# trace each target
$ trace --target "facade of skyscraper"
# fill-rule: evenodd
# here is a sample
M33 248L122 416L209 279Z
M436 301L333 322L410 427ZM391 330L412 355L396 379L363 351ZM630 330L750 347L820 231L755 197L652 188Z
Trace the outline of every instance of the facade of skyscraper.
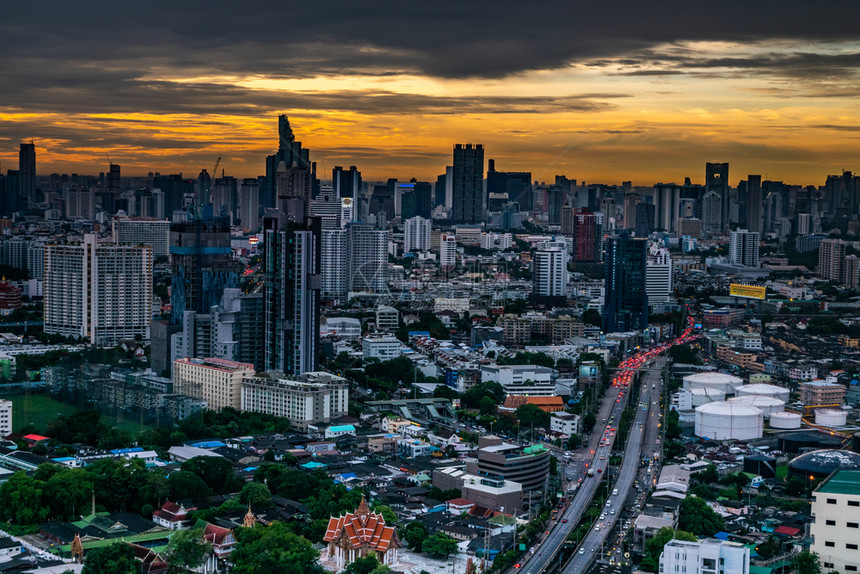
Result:
M258 180L255 178L244 178L240 186L239 195L238 213L241 226L247 232L254 233L260 229L260 189Z
M482 145L456 144L453 153L453 173L452 222L457 223L469 223L478 224L485 222L486 212L486 200L483 186L484 150Z
M361 173L358 171L356 166L350 166L347 171L341 166L335 166L332 170L332 187L337 197L342 198L350 198L354 201L358 202L362 186Z
M266 159L266 184L262 194L261 200L264 207L269 208L277 207L279 193L285 196L292 194L304 193L308 185L312 186L316 176L315 165L310 162L309 155L309 150L302 148L302 144L296 140L288 119L286 115L280 115L278 119L279 146L277 152ZM307 200L313 194L311 188Z
M675 223L678 216L678 212L681 188L677 185L673 184L664 184L660 183L655 185L653 189L653 202L655 209L655 218L654 222L655 228L669 232L673 232Z
M321 285L321 298L332 300L337 304L346 302L349 289L349 275L347 231L343 229L336 229L321 230L321 261L320 265Z
M720 197L720 227L719 232L727 230L730 216L731 202L729 183L729 163L711 163L706 163L705 186L705 192L716 192Z
M846 243L838 239L825 239L820 242L819 251L819 266L818 273L823 277L832 281L839 282L843 282L843 267L846 254Z
M646 289L649 305L667 302L672 297L673 291L673 282L672 259L670 252L664 248L653 246L649 251L646 266Z
M122 217L114 219L112 225L114 242L121 245L148 245L152 247L154 257L166 257L169 253L171 223L169 221L150 218L138 218Z
M599 261L600 257L602 226L598 223L596 215L584 209L576 211L573 215L573 261L594 262Z
M415 251L429 251L430 245L432 222L431 220L416 216L405 221L404 226L404 252L407 253Z
M500 210L502 206L510 202L517 203L520 211L530 212L534 207L531 172L506 172L496 171L494 160L490 159L488 163L487 178L487 196L488 200L487 209L494 211Z
M19 204L30 207L35 203L36 179L36 152L34 143L21 143L19 151L19 161L18 178L19 188L18 192Z
M81 244L48 245L45 250L44 317L44 329L46 333L81 338L95 345L115 344L122 340L138 337L148 341L150 337L152 294L152 248L148 246L122 246L99 244L95 234L86 234Z
M648 324L649 306L646 288L647 282L647 240L622 236L611 238L606 245L605 302L603 320L603 330L608 333L616 332L637 331L647 328Z
M440 265L443 267L454 267L456 264L457 249L456 248L456 236L452 234L442 234L440 237Z
M207 220L195 220L173 225L170 232L170 249L172 272L171 297L172 311L172 323L177 324L181 323L184 312L190 310L202 314L207 313L212 306L219 304L225 288L238 288L242 265L232 257L229 227L223 217Z
M633 228L637 237L647 237L655 228L655 207L652 203L640 202L635 205L635 225Z
M742 229L731 231L729 259L733 264L754 267L758 267L759 261L759 233Z
M761 175L748 175L746 186L745 201L744 200L745 212L745 221L746 227L750 232L762 233L762 223L763 201L761 179Z
M369 224L354 222L347 225L348 261L348 290L381 293L387 289L388 244L390 239L390 231L375 229Z
M720 233L723 228L722 219L723 210L722 199L719 193L715 191L707 191L702 198L702 208L701 206L703 234L710 236Z
M533 296L538 299L559 298L565 298L568 280L567 264L568 260L568 253L566 247L556 246L539 249L534 253L533 262Z
M320 305L320 288L321 226L318 218L313 218L304 224L288 219L285 213L264 217L265 362L266 370L282 371L287 374L297 375L316 370L320 348L319 329Z

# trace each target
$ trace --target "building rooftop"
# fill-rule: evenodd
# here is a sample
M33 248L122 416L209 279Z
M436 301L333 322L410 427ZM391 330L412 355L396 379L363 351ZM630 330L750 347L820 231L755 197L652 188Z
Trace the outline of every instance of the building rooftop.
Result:
M838 470L819 485L817 492L832 494L860 495L860 470Z

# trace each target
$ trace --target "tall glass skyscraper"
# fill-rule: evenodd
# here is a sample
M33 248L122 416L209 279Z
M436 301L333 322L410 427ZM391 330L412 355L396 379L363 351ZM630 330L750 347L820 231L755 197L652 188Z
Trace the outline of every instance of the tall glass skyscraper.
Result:
M452 223L484 223L486 214L486 200L483 188L484 149L482 145L456 144L453 153L453 189L452 193L453 211Z
M605 302L603 320L603 330L608 333L642 330L648 327L648 315L649 309L646 288L646 279L647 243L645 239L621 236L612 238L607 242L606 250Z

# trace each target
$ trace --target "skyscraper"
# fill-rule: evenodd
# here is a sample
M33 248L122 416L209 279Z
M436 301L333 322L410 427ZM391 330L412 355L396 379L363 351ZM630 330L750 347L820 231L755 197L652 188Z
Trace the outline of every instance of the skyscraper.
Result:
M727 230L730 216L731 202L729 184L729 163L706 163L705 186L705 192L713 191L719 195L721 200L720 205L721 212L720 227L719 232Z
M612 238L606 243L605 302L603 320L603 330L608 333L642 330L648 327L649 308L646 287L646 276L647 243L644 239L621 236Z
M675 223L678 217L678 211L680 200L680 187L674 184L664 184L660 183L655 185L653 189L653 203L655 207L655 218L654 222L655 228L669 232L673 232Z
M730 243L730 260L733 264L754 267L758 267L759 261L759 233L742 229L731 232Z
M846 243L838 239L825 239L820 243L819 250L819 274L826 279L841 283L844 276L843 269L846 252Z
M266 184L261 200L264 207L269 208L277 207L279 171L283 164L282 174L287 174L287 183L282 187L289 188L288 172L294 168L298 170L305 170L309 171L307 178L311 180L311 186L316 177L315 164L310 163L309 150L302 148L302 144L296 140L288 119L286 115L280 115L278 119L279 144L277 152L266 159ZM309 201L311 193L307 193Z
M749 175L747 179L745 199L745 215L746 227L749 231L754 232L761 233L762 229L762 218L763 202L761 180L761 175Z
M600 237L602 233L602 226L598 224L595 214L589 212L585 209L579 209L573 215L573 261L594 262L600 260Z
M655 228L655 207L652 203L640 202L635 206L635 236L640 237L647 237Z
M496 171L494 160L490 159L488 163L487 180L487 193L488 203L485 207L490 210L496 211L509 202L518 203L520 211L532 211L534 206L531 176L531 172L506 172Z
M36 156L35 145L32 143L21 143L19 151L19 197L23 198L22 205L31 206L35 203L36 177Z
M486 213L486 201L483 189L484 150L482 145L456 144L453 153L453 188L452 192L453 212L453 223L484 223Z
M264 260L265 363L266 369L297 375L317 370L319 350L320 285L321 227L319 218L311 218L305 222L299 222L289 218L284 212L264 218Z
M533 262L533 298L538 301L547 301L555 299L561 300L565 299L568 280L568 273L567 268L568 256L567 249L559 245L554 245L537 250L534 255Z
M353 222L347 225L348 259L348 291L367 291L377 293L383 293L387 287L388 245L391 233L387 230L379 230L368 224L364 223Z
M405 220L404 227L404 253L415 251L429 251L430 247L431 229L432 221L419 216Z
M346 229L338 228L334 229L323 229L321 233L321 260L320 264L321 286L321 297L331 300L337 304L346 303L349 286L348 246Z
M257 178L244 178L241 184L239 195L239 216L242 228L247 231L253 233L257 232L260 227L259 205L260 188Z
M662 303L667 301L672 297L673 291L672 258L670 253L667 249L655 246L652 246L648 254L646 266L646 290L649 304Z
M720 233L723 227L722 220L722 199L719 193L712 190L705 193L702 198L702 221L703 233L709 236Z
M350 166L348 170L344 170L343 166L335 166L332 171L332 187L338 198L350 198L357 203L359 198L362 185L361 173L358 171L356 166Z

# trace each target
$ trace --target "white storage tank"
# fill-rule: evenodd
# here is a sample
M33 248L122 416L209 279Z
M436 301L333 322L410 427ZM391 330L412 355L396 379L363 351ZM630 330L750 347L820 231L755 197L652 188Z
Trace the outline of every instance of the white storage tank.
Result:
M720 401L706 404L696 408L695 425L695 435L712 440L749 440L763 437L763 415L761 410L748 404L741 402Z
M765 419L769 419L773 414L784 411L785 404L781 399L770 396L758 395L750 395L746 396L741 396L730 399L729 403L748 404L761 410Z
M842 427L846 425L847 419L847 412L845 411L833 409L819 409L815 411L815 423L818 425L832 428L833 427Z
M769 421L771 428L789 430L801 428L802 419L802 415L798 413L788 412L783 411L771 414Z
M750 384L741 386L736 389L736 396L763 396L775 398L781 400L784 404L789 402L789 390L785 388L769 384Z
M691 390L697 388L710 388L719 390L726 394L734 394L736 388L743 384L743 380L737 377L725 373L715 372L704 372L690 375L683 378L683 388Z

